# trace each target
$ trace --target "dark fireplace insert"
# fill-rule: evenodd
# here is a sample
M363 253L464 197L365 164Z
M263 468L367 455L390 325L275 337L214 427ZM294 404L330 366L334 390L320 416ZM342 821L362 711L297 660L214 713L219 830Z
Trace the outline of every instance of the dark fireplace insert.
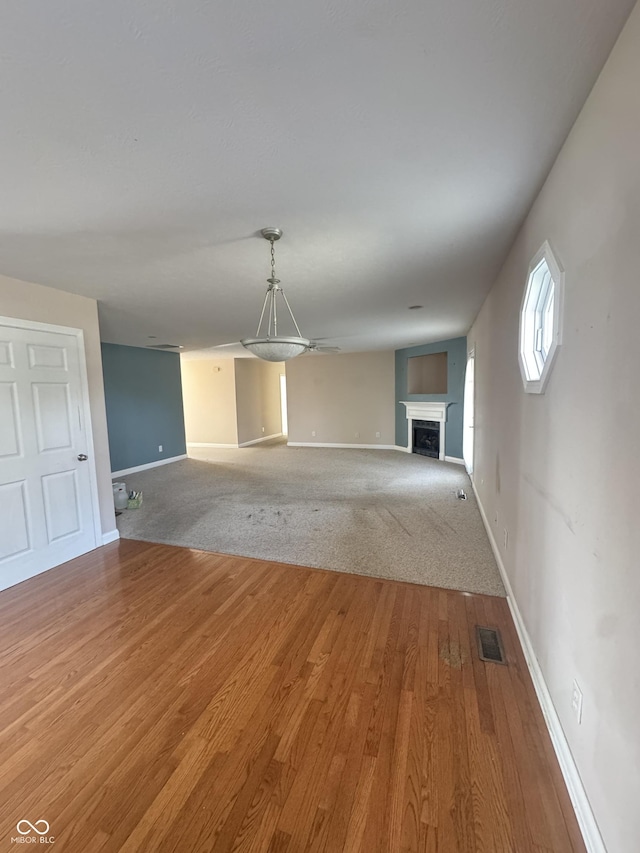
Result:
M439 421L413 420L413 452L422 455L434 458L439 458L440 452L440 426Z

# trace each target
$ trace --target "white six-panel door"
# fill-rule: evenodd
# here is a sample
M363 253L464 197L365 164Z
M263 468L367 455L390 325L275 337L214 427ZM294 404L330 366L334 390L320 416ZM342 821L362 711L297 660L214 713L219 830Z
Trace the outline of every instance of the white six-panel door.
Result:
M96 507L92 453L81 335L15 326L0 319L0 590L97 547Z

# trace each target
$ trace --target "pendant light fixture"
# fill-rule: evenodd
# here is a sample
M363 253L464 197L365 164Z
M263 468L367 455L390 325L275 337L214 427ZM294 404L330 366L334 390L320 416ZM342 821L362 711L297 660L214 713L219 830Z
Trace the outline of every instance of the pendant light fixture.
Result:
M241 344L257 357L267 361L274 362L286 361L303 353L311 346L311 340L302 337L297 323L285 294L280 285L280 280L276 278L274 242L282 237L282 230L274 227L268 227L261 230L262 236L271 243L271 277L267 279L268 286L255 337L241 340ZM278 335L278 297L289 313L298 336L286 336Z

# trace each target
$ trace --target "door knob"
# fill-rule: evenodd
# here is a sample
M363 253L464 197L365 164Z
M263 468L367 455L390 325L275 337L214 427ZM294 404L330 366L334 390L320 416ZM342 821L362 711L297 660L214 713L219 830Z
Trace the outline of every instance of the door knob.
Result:
M89 457L85 454L82 453L77 456L78 461L86 461L88 458Z

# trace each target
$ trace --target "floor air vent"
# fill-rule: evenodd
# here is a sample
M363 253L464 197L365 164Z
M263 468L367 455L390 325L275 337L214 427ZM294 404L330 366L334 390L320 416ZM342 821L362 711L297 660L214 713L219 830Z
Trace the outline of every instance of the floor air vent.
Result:
M500 633L498 630L480 626L476 626L476 630L479 658L484 661L498 663L506 665L506 660L504 654Z

